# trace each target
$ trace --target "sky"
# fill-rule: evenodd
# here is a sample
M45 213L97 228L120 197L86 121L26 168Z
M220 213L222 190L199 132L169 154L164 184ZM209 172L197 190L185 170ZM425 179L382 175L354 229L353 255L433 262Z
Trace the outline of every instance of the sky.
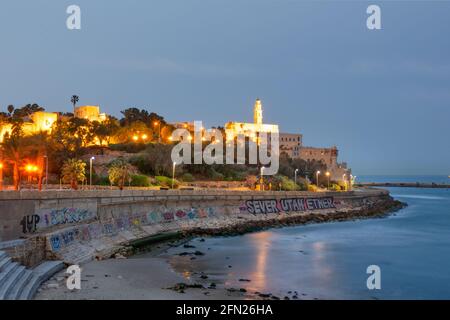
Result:
M125 1L87 0L1 0L0 8L0 110L5 111L9 103L19 107L29 103L37 103L50 111L72 111L70 98L74 93L80 96L80 105L100 105L103 112L120 117L120 110L130 107L144 108L162 115L169 121L203 121L206 127L222 125L228 121L252 121L252 110L255 98L261 98L264 110L264 123L278 123L282 132L304 134L304 145L326 147L338 145L340 161L346 161L356 175L379 174L450 174L450 1L419 1L233 0L129 0ZM368 4L378 4L381 9L382 30L368 30L366 26ZM67 7L73 3L81 7L81 30L67 30Z

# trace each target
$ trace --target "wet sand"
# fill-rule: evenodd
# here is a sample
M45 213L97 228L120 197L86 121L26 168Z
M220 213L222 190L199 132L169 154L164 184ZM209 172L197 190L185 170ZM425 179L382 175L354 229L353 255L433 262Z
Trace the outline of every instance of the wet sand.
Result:
M186 273L180 274L174 271L168 262L166 250L171 249L170 245L164 244L148 253L125 259L111 259L100 261L92 261L81 266L82 270L81 281L81 290L70 291L66 286L67 276L64 269L42 285L35 296L35 300L169 300L238 299L244 299L248 298L245 293L233 290L227 290L222 286L210 287L211 283L205 284L203 288L182 288L178 286L177 290L171 289L178 284L195 285L199 284L198 280L202 280L200 275L195 275Z

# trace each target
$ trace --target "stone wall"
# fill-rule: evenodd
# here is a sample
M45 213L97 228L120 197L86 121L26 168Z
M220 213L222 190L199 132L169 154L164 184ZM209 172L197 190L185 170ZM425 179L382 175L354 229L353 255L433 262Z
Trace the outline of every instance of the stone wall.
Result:
M106 191L88 191L4 192L0 193L0 242L21 238L25 240L24 248L33 246L45 249L45 258L62 259L69 263L82 262L100 255L106 256L122 245L130 241L169 231L185 231L202 228L209 229L235 225L243 221L250 221L319 212L331 214L337 210L349 210L390 197L387 191L378 190L338 193L226 191L222 190L171 190L165 191L123 190L110 190ZM24 249L23 256L27 257Z

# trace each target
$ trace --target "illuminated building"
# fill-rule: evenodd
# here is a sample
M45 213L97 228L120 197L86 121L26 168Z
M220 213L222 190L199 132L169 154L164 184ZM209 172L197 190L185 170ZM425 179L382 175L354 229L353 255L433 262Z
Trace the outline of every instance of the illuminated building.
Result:
M101 122L105 121L107 117L105 113L100 113L100 107L98 106L90 106L86 105L88 106L80 106L75 108L74 111L74 116L77 118L85 119L91 121L96 121Z
M231 122L225 123L225 129L229 132L233 133L235 136L239 134L243 134L244 136L249 137L256 141L258 133L265 133L269 134L274 133L278 133L278 125L272 124L263 124L263 110L261 100L257 99L254 106L254 123Z
M58 119L58 114L56 113L39 111L32 114L29 118L25 120L22 126L23 133L26 135L30 135L41 132L51 132L52 126ZM6 133L10 134L12 129L12 124L5 124L0 127L0 142L2 142Z

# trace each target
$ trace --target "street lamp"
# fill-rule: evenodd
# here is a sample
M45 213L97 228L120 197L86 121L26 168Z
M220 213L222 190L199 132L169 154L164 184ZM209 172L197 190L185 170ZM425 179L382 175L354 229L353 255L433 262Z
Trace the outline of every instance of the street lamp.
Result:
M316 174L316 182L318 189L319 187L319 176L321 172L319 171L317 171Z
M95 157L91 157L90 160L90 189L92 189L92 172L93 160L95 160Z
M327 179L327 188L329 191L330 183L330 172L327 171L326 173Z
M48 189L48 156L46 155L44 157L46 160L45 177L46 181L45 185L46 183L46 189Z
M260 190L263 191L264 191L263 176L265 167L261 166L260 171Z
M176 162L173 162L173 166L172 179L172 189L174 189L174 182L175 172L176 166Z
M295 169L294 181L296 185L297 183L297 174L299 170L300 169Z

